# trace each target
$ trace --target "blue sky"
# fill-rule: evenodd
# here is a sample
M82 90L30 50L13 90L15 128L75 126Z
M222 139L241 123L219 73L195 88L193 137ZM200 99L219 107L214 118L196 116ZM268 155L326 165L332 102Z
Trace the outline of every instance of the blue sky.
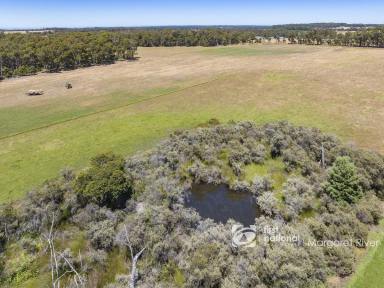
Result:
M17 28L70 27L117 26L186 25L263 25L293 23L326 22L371 23L384 24L384 1L372 0L349 1L343 0L309 0L305 1L299 0L289 1L279 0L265 0L261 1L239 0L235 1L219 0L205 0L183 1L167 0L163 1L145 0L117 0L101 1L97 0L33 1L0 0L0 28Z

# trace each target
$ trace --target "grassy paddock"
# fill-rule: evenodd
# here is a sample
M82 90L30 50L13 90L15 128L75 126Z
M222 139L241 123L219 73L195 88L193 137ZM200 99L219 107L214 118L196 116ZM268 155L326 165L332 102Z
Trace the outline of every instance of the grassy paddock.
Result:
M309 50L301 47L295 46L287 47L287 45L263 46L265 45L242 45L242 46L216 47L212 47L204 49L200 52L207 55L224 56L266 56L283 55L309 52Z
M384 152L382 123L384 84L381 80L384 76L384 70L380 68L384 61L378 49L361 49L280 45L248 45L239 47L206 48L143 48L138 52L142 57L139 61L77 70L55 74L40 74L35 76L3 81L0 85L0 136L7 138L0 139L0 203L24 196L26 191L55 175L64 167L80 168L87 164L89 158L98 153L112 150L127 155L152 147L157 141L176 129L191 128L214 117L223 122L231 120L249 120L261 123L279 120L288 120L296 124L318 127L364 147ZM42 87L46 93L41 97L28 97L24 95L26 89ZM73 83L74 88L67 91L61 85L67 81ZM241 54L250 50L255 51L257 58ZM223 51L230 51L229 55L222 55ZM216 53L223 57L212 57ZM23 133L40 127L44 128Z
M78 105L78 103L68 102L63 99L52 101L43 105L28 107L23 106L0 108L0 138L5 138L20 133L27 132L31 130L79 118L96 113L106 111L123 106L127 106L148 99L177 91L183 87L160 87L149 89L134 93L132 92L114 92L107 95L101 99L96 103L92 105ZM15 119L9 123L9 119Z
M379 241L380 245L368 248L364 256L361 260L354 275L349 282L347 286L349 288L379 288L383 287L383 281L384 259L384 221L382 221L378 230L379 231L372 231L369 236L369 241Z

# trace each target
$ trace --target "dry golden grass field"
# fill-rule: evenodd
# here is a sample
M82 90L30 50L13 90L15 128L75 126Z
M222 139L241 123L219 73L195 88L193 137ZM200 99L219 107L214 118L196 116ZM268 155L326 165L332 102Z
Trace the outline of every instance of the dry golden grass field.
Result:
M119 62L113 65L93 67L53 74L44 73L34 76L5 80L0 83L0 202L8 201L24 195L26 191L48 178L53 177L64 167L82 168L94 154L111 150L127 155L152 146L160 139L175 129L193 127L212 118L216 118L223 122L230 120L251 120L259 122L286 120L299 124L318 127L327 132L331 132L358 146L384 152L384 50L372 49L275 45L246 45L212 48L139 48L140 60L132 62ZM28 89L42 89L45 93L41 96L29 97L24 94ZM73 89L67 90L63 85L68 81L73 84Z

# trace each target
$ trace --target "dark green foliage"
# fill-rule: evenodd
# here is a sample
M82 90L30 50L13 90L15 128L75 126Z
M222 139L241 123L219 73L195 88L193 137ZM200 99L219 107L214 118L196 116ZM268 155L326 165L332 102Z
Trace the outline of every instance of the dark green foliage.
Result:
M76 179L73 187L83 203L90 201L102 206L107 206L111 208L121 208L125 206L125 201L129 199L132 193L131 184L124 171L124 160L122 157L109 153L111 154L102 154L93 158L91 161L91 167L85 171L80 173Z
M0 62L2 65L2 76L6 77L10 77L35 74L40 71L57 72L61 70L68 70L95 65L106 64L110 64L120 59L129 60L135 59L137 47L133 39L126 34L114 32L67 32L63 33L27 34L12 34L0 35Z
M359 184L359 178L356 172L356 168L355 166L349 157L338 157L335 162L331 169L328 177L328 181L325 187L326 192L334 199L337 201L344 201L348 203L356 203L362 196L362 189Z

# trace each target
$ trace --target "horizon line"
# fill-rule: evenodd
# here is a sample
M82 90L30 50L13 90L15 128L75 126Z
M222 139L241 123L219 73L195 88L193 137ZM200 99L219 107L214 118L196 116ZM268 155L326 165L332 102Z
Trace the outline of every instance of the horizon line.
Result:
M118 26L109 26L105 25L99 26L61 26L53 27L55 26L39 27L18 27L6 28L0 27L0 31L38 30L45 30L66 29L121 29L154 28L180 27L235 27L272 27L277 26L300 25L305 25L328 24L333 24L358 25L368 26L372 25L375 26L379 26L384 25L384 23L358 23L336 22L310 22L308 23L304 22L302 23L294 23L272 24L212 24L208 25L200 24L186 24L164 25L150 25Z

